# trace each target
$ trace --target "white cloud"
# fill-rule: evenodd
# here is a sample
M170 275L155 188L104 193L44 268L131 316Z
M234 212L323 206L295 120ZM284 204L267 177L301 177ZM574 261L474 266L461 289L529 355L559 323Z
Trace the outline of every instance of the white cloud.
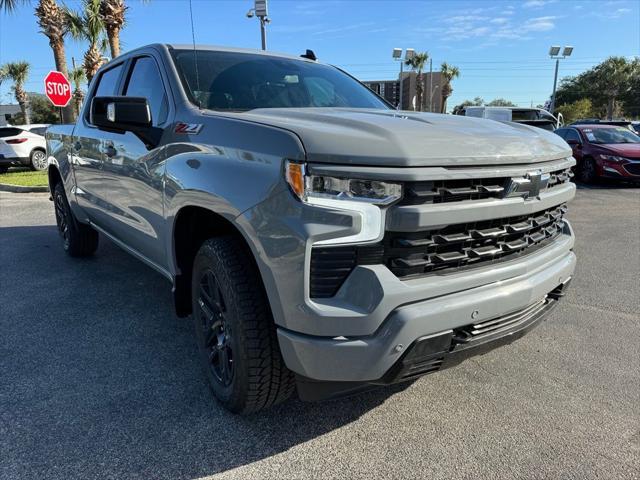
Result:
M509 19L502 17L498 17L491 20L490 19L490 23L501 25L507 24L509 21Z
M529 0L525 2L524 1L523 7L526 8L540 8L546 5L554 2L556 0Z
M554 20L559 17L553 16L544 16L528 19L522 26L523 31L545 31L552 30L555 26Z

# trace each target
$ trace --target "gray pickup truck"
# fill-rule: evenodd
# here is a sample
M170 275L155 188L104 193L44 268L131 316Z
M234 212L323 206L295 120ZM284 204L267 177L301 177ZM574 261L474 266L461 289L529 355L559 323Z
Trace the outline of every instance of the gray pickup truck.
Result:
M288 398L295 390L303 400L331 398L377 386L410 380L440 370L519 337L540 322L562 296L575 268L574 235L565 217L567 203L574 195L571 149L558 135L525 125L457 116L397 111L345 72L312 59L247 50L155 44L129 52L103 66L95 77L76 125L50 127L47 132L48 171L57 224L67 253L77 258L95 253L100 233L165 276L172 283L177 316L192 316L202 363L215 396L231 412L254 412Z

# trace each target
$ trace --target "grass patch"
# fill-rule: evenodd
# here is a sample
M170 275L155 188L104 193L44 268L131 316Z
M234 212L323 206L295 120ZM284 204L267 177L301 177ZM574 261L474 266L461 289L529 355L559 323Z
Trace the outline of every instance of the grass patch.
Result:
M48 186L48 180L47 171L32 171L29 169L16 169L12 168L6 173L0 174L0 183L21 186Z

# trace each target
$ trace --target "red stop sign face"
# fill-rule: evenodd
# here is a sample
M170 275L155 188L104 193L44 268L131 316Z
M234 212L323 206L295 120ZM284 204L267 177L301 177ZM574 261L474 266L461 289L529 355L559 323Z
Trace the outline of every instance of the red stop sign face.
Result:
M44 79L45 89L45 93L47 97L52 103L54 106L61 107L66 107L71 98L71 87L69 82L65 76L61 72L55 71L50 71Z

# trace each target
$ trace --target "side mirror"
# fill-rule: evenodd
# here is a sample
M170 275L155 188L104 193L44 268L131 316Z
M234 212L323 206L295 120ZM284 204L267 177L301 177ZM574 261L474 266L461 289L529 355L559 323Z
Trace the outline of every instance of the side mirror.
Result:
M151 111L147 99L143 97L131 97L115 96L113 97L94 97L91 102L90 115L90 123L102 130L123 133L128 131L133 133L137 136L149 147L153 148L158 144L162 130L152 126Z
M570 139L566 141L572 147L581 145L579 141L574 139Z

